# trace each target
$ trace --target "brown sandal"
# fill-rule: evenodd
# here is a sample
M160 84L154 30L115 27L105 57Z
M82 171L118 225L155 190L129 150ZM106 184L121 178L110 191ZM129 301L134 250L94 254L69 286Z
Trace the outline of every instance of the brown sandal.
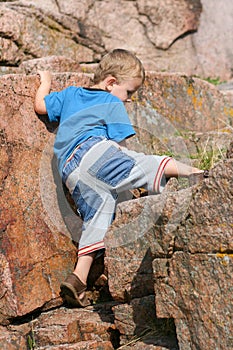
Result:
M60 287L61 291L61 297L66 301L69 306L74 307L85 307L91 304L85 294L81 299L79 296L81 293L85 292L85 291L87 287L78 277L78 276L73 273L69 275L63 283L62 282Z

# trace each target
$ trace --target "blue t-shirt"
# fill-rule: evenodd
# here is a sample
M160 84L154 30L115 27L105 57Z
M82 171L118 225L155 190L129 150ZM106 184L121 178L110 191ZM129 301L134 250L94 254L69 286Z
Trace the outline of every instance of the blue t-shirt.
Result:
M135 134L123 102L115 96L103 90L78 87L71 86L59 92L53 92L44 97L49 120L59 122L59 125L54 145L54 152L58 161L58 169L61 175L66 160L77 145L83 142L92 136L101 136L119 142Z

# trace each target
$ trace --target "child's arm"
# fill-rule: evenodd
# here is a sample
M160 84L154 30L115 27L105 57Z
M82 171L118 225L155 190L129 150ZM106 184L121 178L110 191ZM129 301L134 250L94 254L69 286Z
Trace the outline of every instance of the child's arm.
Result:
M34 108L37 113L40 114L45 114L47 113L44 97L49 94L51 86L51 73L48 71L38 71L38 75L39 73L41 83L36 93L34 104Z

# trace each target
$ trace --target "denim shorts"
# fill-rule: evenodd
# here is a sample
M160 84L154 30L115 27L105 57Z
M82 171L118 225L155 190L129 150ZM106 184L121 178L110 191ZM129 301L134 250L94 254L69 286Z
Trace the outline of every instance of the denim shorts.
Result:
M166 183L164 176L164 169L167 163L171 158L165 156L147 155L129 150L113 141L105 139L101 137L92 137L80 145L69 158L64 167L63 172L63 180L71 194L77 207L77 211L83 221L82 234L79 243L79 248L78 255L82 256L104 248L104 237L114 218L116 204L118 196L123 192L129 190L142 187L154 193L161 193Z

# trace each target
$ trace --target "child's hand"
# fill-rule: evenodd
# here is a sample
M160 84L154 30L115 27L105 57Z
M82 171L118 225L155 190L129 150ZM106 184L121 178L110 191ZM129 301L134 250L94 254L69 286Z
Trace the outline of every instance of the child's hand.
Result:
M44 71L38 70L37 74L41 77L40 78L41 83L51 83L51 75L50 71Z

